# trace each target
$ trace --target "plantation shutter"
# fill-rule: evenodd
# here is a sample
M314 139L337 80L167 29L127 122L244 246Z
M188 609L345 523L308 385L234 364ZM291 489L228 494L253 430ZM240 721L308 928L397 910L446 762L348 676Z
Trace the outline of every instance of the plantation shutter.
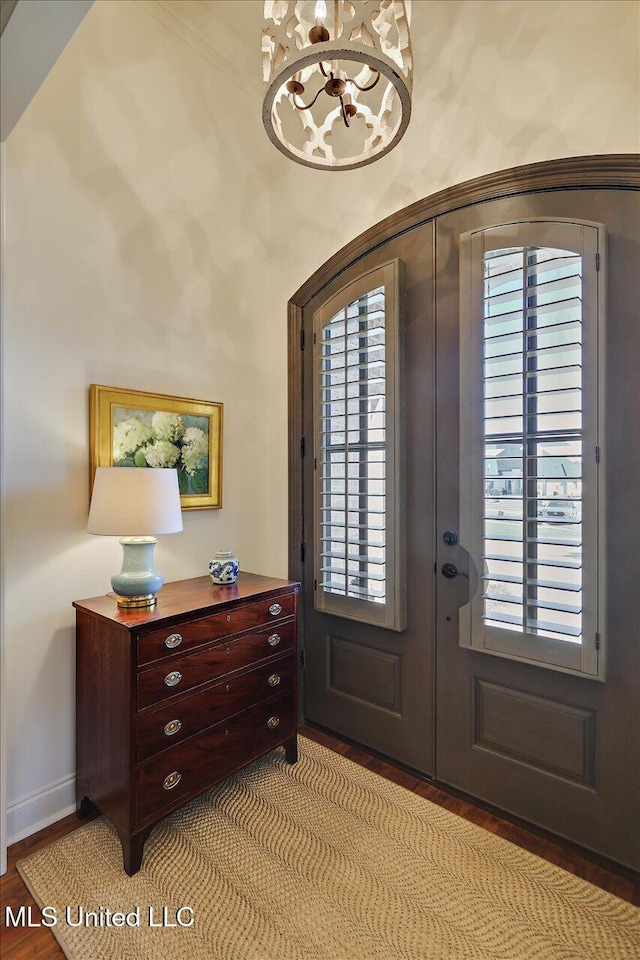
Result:
M404 629L404 575L402 513L402 482L400 304L401 263L395 260L359 278L330 299L314 314L315 514L315 607L323 612L399 630Z
M603 607L601 540L603 517L599 516L602 497L601 385L603 318L599 303L600 248L603 241L597 226L533 221L471 233L463 238L461 348L461 538L476 565L477 590L460 618L461 644L578 673L602 675Z

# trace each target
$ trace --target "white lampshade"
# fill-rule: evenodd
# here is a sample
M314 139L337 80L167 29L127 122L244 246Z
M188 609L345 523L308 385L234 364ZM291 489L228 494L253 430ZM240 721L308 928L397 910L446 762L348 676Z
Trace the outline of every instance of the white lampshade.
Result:
M87 527L89 533L109 536L130 537L139 537L180 532L183 528L177 472L176 468L98 467L96 471Z

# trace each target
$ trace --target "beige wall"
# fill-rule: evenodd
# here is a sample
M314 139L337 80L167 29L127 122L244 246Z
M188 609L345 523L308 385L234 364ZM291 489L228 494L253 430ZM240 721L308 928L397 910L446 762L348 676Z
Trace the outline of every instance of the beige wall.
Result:
M87 386L92 382L219 400L225 402L224 509L185 514L185 531L160 541L156 559L170 580L203 574L214 549L235 548L245 569L286 576L286 300L314 269L362 230L413 201L462 180L513 165L564 156L640 150L638 20L637 2L413 2L413 36L416 67L414 115L402 144L386 158L360 171L330 173L303 169L276 153L260 126L259 2L213 3L225 39L233 42L234 16L238 15L237 73L208 47L179 38L144 5L127 0L98 0L6 144L7 230L5 316L5 641L9 750L9 834L31 832L39 822L58 817L73 803L73 599L103 592L120 561L118 544L85 534L87 507Z

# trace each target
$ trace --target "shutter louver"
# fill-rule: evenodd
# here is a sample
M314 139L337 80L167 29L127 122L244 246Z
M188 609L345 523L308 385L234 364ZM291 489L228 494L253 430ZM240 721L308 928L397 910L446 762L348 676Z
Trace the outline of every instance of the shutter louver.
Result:
M323 326L320 350L320 370L321 424L318 469L321 473L319 531L320 545L319 588L325 592L377 603L386 601L386 472L385 293L383 287L378 287L359 297L337 313Z
M576 643L582 642L582 456L582 257L571 251L523 246L485 253L483 284L483 388L485 461L483 528L483 619L487 627Z

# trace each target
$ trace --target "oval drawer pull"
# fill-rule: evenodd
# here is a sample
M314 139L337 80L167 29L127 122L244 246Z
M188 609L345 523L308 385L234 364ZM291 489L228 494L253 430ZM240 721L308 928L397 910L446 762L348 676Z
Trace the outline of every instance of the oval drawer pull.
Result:
M282 611L282 606L278 603L273 603L269 608L269 613L273 616L278 616Z
M270 687L275 687L279 685L281 681L281 676L276 673L268 676L268 683Z
M173 771L164 779L163 784L163 788L166 790L170 790L176 787L179 783L181 779L182 774L177 771Z
M269 729L273 730L278 726L280 722L280 718L277 716L271 716L267 721L267 725Z
M168 737L172 736L179 732L182 726L181 722L178 718L170 721L165 725L164 730L164 734Z
M281 638L276 632L268 637L267 641L270 646L275 647L281 642Z
M179 646L183 641L183 637L179 633L175 633L170 635L166 638L164 642L165 646L169 649L173 649Z
M177 671L173 671L164 678L164 682L166 686L171 687L175 686L182 680L182 676L181 672Z

